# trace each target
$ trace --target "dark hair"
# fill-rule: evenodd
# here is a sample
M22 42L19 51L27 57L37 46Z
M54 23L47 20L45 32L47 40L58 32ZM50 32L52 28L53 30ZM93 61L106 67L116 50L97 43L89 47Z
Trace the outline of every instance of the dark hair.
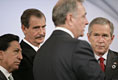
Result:
M31 8L33 9L28 9L24 11L21 17L21 24L28 28L29 28L29 21L31 16L35 16L39 18L40 18L44 17L46 21L46 19L44 15L40 10L36 9Z
M19 37L17 35L11 34L5 34L1 36L0 37L0 50L6 51L8 47L9 47L11 42L14 41L18 41L19 43Z

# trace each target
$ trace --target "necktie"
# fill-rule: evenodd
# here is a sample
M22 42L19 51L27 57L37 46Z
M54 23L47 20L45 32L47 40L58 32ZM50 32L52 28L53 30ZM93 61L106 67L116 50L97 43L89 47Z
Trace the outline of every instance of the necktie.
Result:
M10 80L14 80L11 74L8 78Z
M104 72L105 68L104 62L104 58L102 57L99 58L100 64L100 66L103 72Z

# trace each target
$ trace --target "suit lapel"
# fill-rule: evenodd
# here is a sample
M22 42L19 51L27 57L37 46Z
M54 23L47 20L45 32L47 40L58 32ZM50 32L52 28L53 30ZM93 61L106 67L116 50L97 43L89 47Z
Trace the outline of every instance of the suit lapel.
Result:
M20 44L22 49L22 53L24 57L25 56L28 60L31 60L29 61L32 65L33 64L33 60L35 55L36 55L37 52L29 45L22 40Z
M118 69L118 57L115 53L110 50L109 50L107 58L106 69L105 68L105 73L107 77L112 77L114 75L114 71Z
M0 80L7 80L7 79L3 73L2 73L0 69Z

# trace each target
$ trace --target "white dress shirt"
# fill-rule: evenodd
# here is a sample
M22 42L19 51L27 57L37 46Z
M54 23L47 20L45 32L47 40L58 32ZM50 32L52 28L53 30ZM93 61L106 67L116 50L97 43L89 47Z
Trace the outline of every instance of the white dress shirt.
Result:
M73 33L69 30L63 27L56 27L55 30L60 30L66 32L73 38L74 38L74 37Z
M106 64L107 58L108 52L108 50L102 57L105 59L104 62L105 66ZM98 62L100 63L99 60L100 56L99 56L94 53L94 55Z
M33 45L25 39L22 40L27 43L29 45L37 52L40 47L37 47Z
M13 74L11 73L9 73L4 67L0 66L0 69L3 74L4 74L7 79L8 80L10 80L7 78L11 75ZM13 77L12 76L12 78L13 78Z

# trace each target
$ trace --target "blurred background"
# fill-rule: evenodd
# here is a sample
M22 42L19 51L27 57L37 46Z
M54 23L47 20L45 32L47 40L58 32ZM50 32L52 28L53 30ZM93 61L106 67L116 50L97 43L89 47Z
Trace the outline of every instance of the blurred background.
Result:
M46 30L46 36L45 40L49 37L54 29L55 28L53 23L52 20L52 10L54 6L58 0L1 0L0 3L0 34L1 35L8 33L10 33L17 34L20 38L20 39L24 38L24 35L21 29L20 17L24 10L28 9L29 8L36 8L40 10L45 14L46 18L46 25L47 23ZM114 26L115 26L115 30L114 33L115 37L110 47L113 50L118 51L118 44L117 46L118 40L118 8L117 10L118 6L118 0L85 0L84 5L86 9L87 13L87 18L89 22L96 17L104 17L108 19L112 22L113 22ZM88 26L87 25L85 29L85 33L84 37L80 38L81 39L86 40L88 41L87 37L86 33L87 35L88 30Z

